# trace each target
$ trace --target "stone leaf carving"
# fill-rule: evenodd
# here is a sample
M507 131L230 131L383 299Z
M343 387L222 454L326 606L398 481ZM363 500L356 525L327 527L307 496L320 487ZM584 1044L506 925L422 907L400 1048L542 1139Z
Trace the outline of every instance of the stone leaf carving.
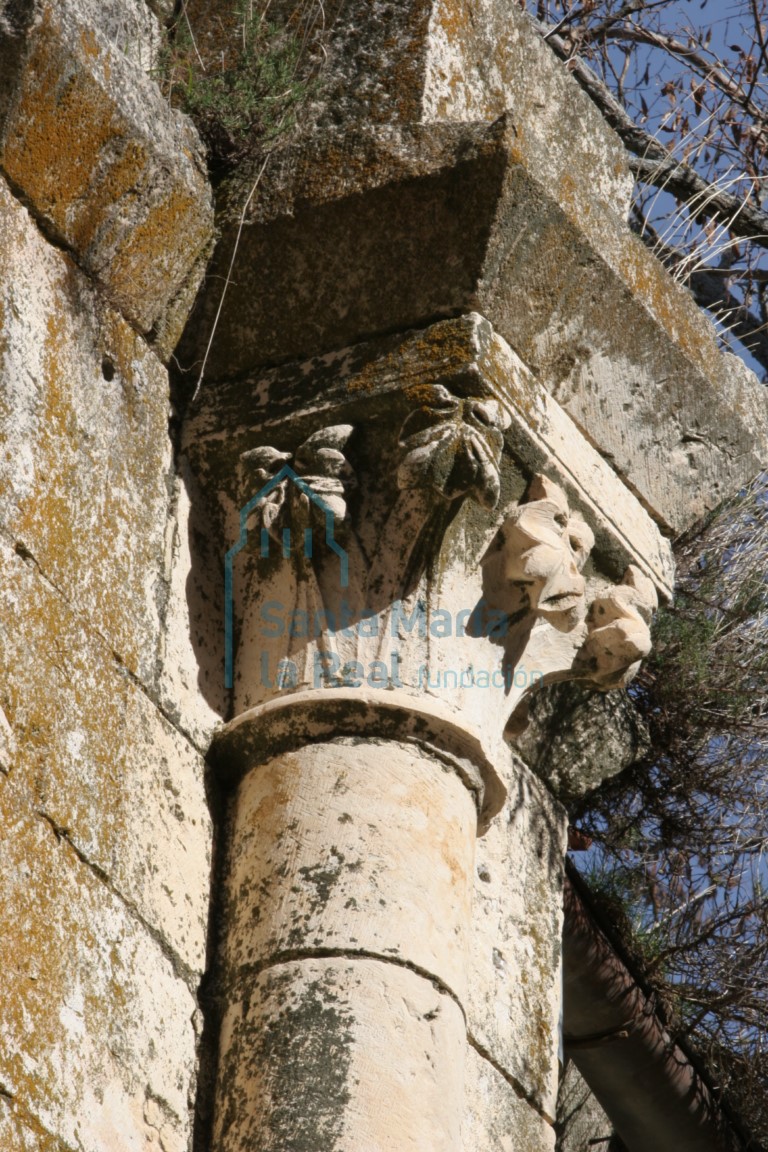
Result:
M442 385L428 386L421 406L406 418L400 433L400 446L403 452L397 478L401 490L424 487L448 501L471 494L484 508L493 508L498 501L500 489L499 467L503 445L503 432L510 422L498 401L476 397L458 398Z
M571 513L564 493L558 485L543 475L536 475L529 485L525 498L505 521L502 531L500 576L507 590L502 593L503 606L512 617L522 613L545 619L560 632L572 631L586 616L585 582L581 572L595 541L589 526L577 515Z
M328 620L340 618L340 601L346 597L355 598L348 582L359 566L354 538L348 522L348 496L357 481L344 451L354 428L350 425L336 425L317 430L290 453L262 445L240 456L241 494L244 509L250 509L247 532L255 539L250 561L242 571L242 616L237 638L237 681L234 685L236 707L250 707L270 694L312 680L314 652L327 650L329 642ZM277 626L262 614L267 604L276 615ZM270 553L285 563L261 565ZM343 526L343 545L337 538L337 530ZM270 539L279 545L270 549Z
M658 598L653 582L634 565L630 565L625 572L622 583L597 596L590 605L587 621L588 635L577 660L577 668L587 671L591 680L605 690L624 686L630 682L638 670L640 663L652 650L650 627L653 612L658 606Z
M455 396L444 383L414 388L409 396L416 405L402 424L398 438L397 497L370 552L367 592L370 602L383 608L412 593L440 550L446 529L459 501L472 496L483 508L494 508L500 493L500 465L504 443L503 432L509 423L509 416L494 398Z
M319 430L304 441L293 455L268 446L259 447L243 454L240 460L246 494L268 486L287 464L294 476L287 474L260 502L255 509L257 522L277 541L281 541L283 529L290 528L295 532L305 528L322 526L326 510L331 512L335 522L344 521L347 511L347 493L355 484L354 473L343 451L353 430L351 425L337 425Z
M526 668L538 670L537 682L526 684L512 707L507 728L509 735L519 735L525 726L532 692L541 685L572 679L586 681L605 691L628 684L651 649L650 626L652 614L658 603L655 587L637 566L629 566L620 585L601 587L590 600L583 571L594 543L593 533L581 517L570 510L565 493L556 483L539 474L530 483L524 498L503 523L495 548L487 556L484 589L488 602L508 613L511 626L505 646L506 671L514 677Z

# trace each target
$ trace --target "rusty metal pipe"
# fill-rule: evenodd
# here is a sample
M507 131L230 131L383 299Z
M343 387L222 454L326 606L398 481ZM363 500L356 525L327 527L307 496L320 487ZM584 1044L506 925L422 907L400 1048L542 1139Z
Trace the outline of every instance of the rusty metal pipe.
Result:
M704 1078L681 1047L673 1041L656 1012L649 996L598 927L571 880L566 876L564 895L564 1046L630 1152L734 1152L748 1147L726 1118Z

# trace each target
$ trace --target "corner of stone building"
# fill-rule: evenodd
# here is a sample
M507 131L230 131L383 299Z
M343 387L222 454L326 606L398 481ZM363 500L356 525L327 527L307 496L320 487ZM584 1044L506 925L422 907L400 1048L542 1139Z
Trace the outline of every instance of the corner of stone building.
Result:
M160 43L158 18L145 3L31 2L4 8L0 25L0 689L0 805L3 809L2 884L6 927L0 947L5 984L0 1063L0 1144L13 1152L162 1148L169 1152L187 1152L192 1137L199 1021L197 991L206 963L212 836L205 791L204 733L169 704L162 684L171 655L164 640L173 609L173 564L183 511L170 432L171 405L166 360L197 290L213 234L212 200L195 131L163 103L149 74Z

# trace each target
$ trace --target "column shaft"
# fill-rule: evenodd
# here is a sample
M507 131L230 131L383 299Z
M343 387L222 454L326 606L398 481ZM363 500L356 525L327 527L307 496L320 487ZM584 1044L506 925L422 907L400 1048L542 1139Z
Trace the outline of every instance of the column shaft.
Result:
M458 1152L460 1147L468 939L477 813L474 797L450 760L413 743L346 737L286 753L248 771L234 797L226 882L220 977L225 1004L218 1083L215 1146L218 1152L404 1152Z

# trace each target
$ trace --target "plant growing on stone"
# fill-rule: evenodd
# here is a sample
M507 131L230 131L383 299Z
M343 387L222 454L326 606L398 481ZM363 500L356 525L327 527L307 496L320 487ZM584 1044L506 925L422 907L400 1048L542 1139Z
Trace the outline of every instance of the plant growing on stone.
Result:
M208 148L211 169L215 178L224 175L246 156L263 150L294 127L300 109L312 87L312 67L305 67L305 45L320 10L308 6L291 20L270 19L269 4L252 0L225 0L215 20L197 21L198 0L184 0L168 31L168 42L160 66L160 81L171 102L192 117Z

